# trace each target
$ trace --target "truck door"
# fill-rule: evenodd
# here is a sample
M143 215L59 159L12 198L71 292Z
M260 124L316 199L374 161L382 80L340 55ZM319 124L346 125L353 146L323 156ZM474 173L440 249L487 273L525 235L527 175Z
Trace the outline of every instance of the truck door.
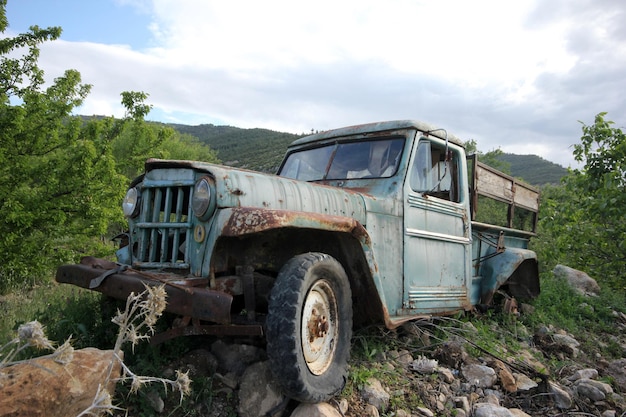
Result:
M403 313L407 315L450 312L470 307L468 283L471 261L471 246L469 221L467 209L468 192L465 185L467 174L462 148L433 137L420 139L411 160L404 191L404 278Z

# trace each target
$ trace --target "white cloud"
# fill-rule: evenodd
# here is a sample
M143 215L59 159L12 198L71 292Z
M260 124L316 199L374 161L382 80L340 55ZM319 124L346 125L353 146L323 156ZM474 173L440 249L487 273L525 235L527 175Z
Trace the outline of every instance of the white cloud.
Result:
M253 1L163 0L116 0L151 16L152 48L136 51L127 46L57 41L43 48L41 59L48 74L60 74L64 68L78 68L85 82L95 85L82 110L86 112L121 115L120 91L146 91L157 115L184 123L210 123L215 121L241 127L261 127L298 133L384 119L414 118L441 125L464 139L477 139L480 150L499 148L513 152L533 152L567 166L572 162L570 146L580 138L580 120L593 121L594 114L605 110L619 125L626 115L626 31L622 23L626 5L612 1L569 0L504 2L496 0L451 0L431 1L401 0L321 1L305 3L282 0Z

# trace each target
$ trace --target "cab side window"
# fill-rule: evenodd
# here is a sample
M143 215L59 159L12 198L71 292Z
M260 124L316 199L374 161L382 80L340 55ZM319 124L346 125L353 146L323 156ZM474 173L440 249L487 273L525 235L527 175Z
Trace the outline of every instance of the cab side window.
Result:
M421 193L426 196L431 196L455 202L460 202L459 183L459 159L458 152L448 149L447 156L445 147L425 139L423 139L419 142L416 154L410 173L410 186L413 191Z

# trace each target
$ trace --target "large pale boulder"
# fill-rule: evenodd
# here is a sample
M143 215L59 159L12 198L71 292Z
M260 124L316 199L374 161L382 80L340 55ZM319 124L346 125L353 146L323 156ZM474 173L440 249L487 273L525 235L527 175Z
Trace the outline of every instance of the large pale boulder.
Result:
M74 351L72 360L66 364L60 364L51 359L36 358L24 363L11 366L0 370L0 416L4 417L33 416L58 417L75 416L90 406L98 390L98 386L105 382L109 366L113 357L113 350L104 351L93 348L87 348ZM120 363L115 361L112 380L120 375ZM111 380L107 388L112 396L115 386L115 381Z
M583 295L597 296L600 292L600 287L596 281L584 272L562 265L556 265L553 271L553 273L556 278L560 278L566 280L573 289Z

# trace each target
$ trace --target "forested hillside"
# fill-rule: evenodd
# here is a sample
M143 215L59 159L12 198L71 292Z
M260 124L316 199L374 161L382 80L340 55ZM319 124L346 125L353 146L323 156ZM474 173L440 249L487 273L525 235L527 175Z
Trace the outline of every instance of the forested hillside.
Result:
M293 134L257 128L253 129L246 129L229 126L219 126L208 124L193 126L178 124L169 124L177 131L197 137L201 142L206 144L218 154L218 158L226 165L267 172L276 172L289 144L296 139L302 136ZM510 175L520 178L533 185L540 186L546 184L558 184L560 180L568 172L565 168L535 155L520 155L503 153L496 156L497 159L503 161L508 168Z
M504 153L496 157L510 166L510 175L514 177L521 178L533 185L539 186L547 184L558 184L562 178L567 174L567 169L559 165L544 159L536 155L521 155Z
M301 135L279 132L261 128L245 129L228 126L218 126L211 124L192 126L177 124L169 125L181 133L193 135L216 151L219 159L226 165L274 173L282 160L288 145Z

